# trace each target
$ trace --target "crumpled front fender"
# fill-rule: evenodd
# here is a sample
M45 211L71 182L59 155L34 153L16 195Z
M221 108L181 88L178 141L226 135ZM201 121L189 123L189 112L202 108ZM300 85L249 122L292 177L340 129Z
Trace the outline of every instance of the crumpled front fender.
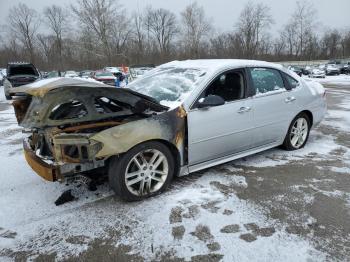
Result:
M110 128L94 135L90 139L103 143L103 148L97 153L96 157L107 157L124 153L131 149L133 147L141 143L152 140L164 140L169 142L175 146L178 149L181 159L182 164L184 159L185 135L185 129L186 113L182 107L177 108L177 109L148 118L131 122Z
M128 123L108 129L97 134L90 138L97 141L103 143L103 147L101 151L95 157L104 157L121 153L128 151L129 149L138 144L148 140L162 139L169 140L171 135L169 129L165 126L162 127L159 121L153 120L145 119Z

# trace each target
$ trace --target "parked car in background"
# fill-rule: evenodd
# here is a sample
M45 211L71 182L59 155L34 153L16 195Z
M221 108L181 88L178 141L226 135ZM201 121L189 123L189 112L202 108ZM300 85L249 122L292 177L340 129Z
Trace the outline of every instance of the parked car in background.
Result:
M79 75L74 71L66 71L63 76L66 77L73 77L71 78L75 77L78 77Z
M7 68L7 75L4 79L3 82L6 99L10 100L12 98L10 94L10 90L13 88L23 85L31 83L39 79L40 77L39 71L36 68L33 64L24 62L11 62L13 63L8 63Z
M5 77L5 74L4 74L2 69L0 67L0 86L4 85L3 84L3 81Z
M114 73L113 74L121 72L120 71L118 67L106 67L102 69L104 70L102 71L106 71Z
M48 72L44 71L40 71L41 78L47 78L48 74Z
M309 75L311 72L313 68L310 66L304 66L306 67L302 68L302 74L305 75Z
M0 71L4 77L5 76L7 75L7 69L5 68L0 68Z
M329 76L332 75L339 75L340 73L340 69L334 64L327 64L325 72L327 73L325 74Z
M317 67L320 69L325 71L326 69L326 64L321 64Z
M260 61L238 60L191 60L171 62L163 65L130 84L127 88L112 88L99 83L67 78L59 79L52 83L45 82L35 90L29 85L13 91L27 94L27 98L16 101L14 105L18 123L27 130L32 130L32 135L25 139L23 143L26 159L31 167L41 176L50 181L62 180L73 177L85 171L105 170L108 174L110 186L122 198L129 201L140 200L163 192L175 176L181 176L282 145L287 150L296 150L304 147L308 140L311 128L318 125L326 113L325 91L321 84L314 81L307 81L278 65Z
M146 64L144 65L134 65L129 67L129 80L130 82L133 81L142 76L149 71L155 68L155 65L151 64Z
M326 64L339 65L341 64L341 60L331 60Z
M84 78L86 79L91 77L93 73L93 71L91 70L84 70L83 72L82 70L79 74L79 77Z
M311 73L309 75L310 78L325 78L326 76L324 71L318 68L313 68L312 70L311 68Z
M111 86L115 86L115 82L116 78L112 72L103 70L98 70L100 71L97 71L92 74L92 78L98 81Z
M289 66L288 69L292 71L298 75L298 76L302 76L302 68L297 66Z
M343 74L350 74L350 62L344 62L344 63L339 65L340 73Z
M59 71L51 71L50 73L49 71L46 78L48 78L61 77L62 75L63 74Z

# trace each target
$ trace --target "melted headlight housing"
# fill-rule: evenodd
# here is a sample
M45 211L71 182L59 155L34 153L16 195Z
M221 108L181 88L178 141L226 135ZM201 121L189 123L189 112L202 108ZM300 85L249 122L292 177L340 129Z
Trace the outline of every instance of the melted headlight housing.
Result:
M95 155L102 149L103 145L102 143L91 139L89 139L90 134L61 134L54 137L52 142L54 150L54 156L57 162L78 163L82 163L90 161L95 160Z

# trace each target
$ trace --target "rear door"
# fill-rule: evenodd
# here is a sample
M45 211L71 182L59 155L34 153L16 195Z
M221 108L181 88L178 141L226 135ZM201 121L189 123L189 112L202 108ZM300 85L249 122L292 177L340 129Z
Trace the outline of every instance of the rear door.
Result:
M254 130L254 138L255 148L277 142L282 142L287 132L289 126L296 113L297 107L297 97L295 92L286 81L279 70L275 69L258 67L254 68L249 68L249 74L250 84L256 92L256 94L253 98L253 115L255 132Z

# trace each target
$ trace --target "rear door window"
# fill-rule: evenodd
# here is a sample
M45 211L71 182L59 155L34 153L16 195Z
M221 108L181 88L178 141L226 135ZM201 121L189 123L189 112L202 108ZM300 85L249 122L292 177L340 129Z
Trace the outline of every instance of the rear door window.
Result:
M250 71L252 81L257 94L262 94L269 93L286 90L283 80L283 79L279 71L274 69L266 68L251 68Z

